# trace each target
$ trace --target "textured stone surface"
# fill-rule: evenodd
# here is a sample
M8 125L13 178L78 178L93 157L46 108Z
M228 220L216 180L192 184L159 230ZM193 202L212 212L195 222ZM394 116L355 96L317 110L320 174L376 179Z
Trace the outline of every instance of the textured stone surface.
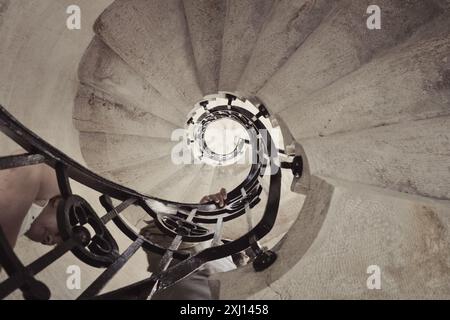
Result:
M6 11L7 11L10 4L10 0L1 0L0 3L0 27L2 26L3 22L3 16Z
M133 107L129 107L113 101L113 98L93 88L81 85L76 98L73 116L73 120L77 129L86 132L101 132L119 134L130 134L151 137L170 139L172 133L176 126L158 117L147 111Z
M250 266L217 277L222 280L222 298L288 299L293 298L450 298L449 202L422 198L417 195L449 199L450 142L448 107L448 40L435 36L448 31L448 15L427 23L438 11L427 1L381 1L385 26L382 32L366 33L364 13L368 2L356 1L327 17L295 51L302 33L293 29L273 38L286 22L267 16L270 4L254 1L230 1L227 42L232 76L222 78L236 84L243 71L260 31L262 36L257 48L274 39L274 54L266 70L274 68L277 57L296 51L272 80L280 84L270 95L276 106L300 107L281 116L298 138L316 137L312 139L299 139L297 149L305 158L305 176L293 187L307 196L288 194L282 201L276 227L263 242L272 247L290 229L277 245L279 258L272 268L256 274ZM73 107L78 88L77 65L93 36L90 26L110 1L60 0L32 0L27 1L0 1L0 102L29 127L83 164L89 163L104 176L147 193L180 201L218 190L222 186L232 189L247 174L245 167L204 172L204 168L173 165L168 152L171 146L162 142L176 125L183 124L184 112L200 94L182 1L119 0L99 21L97 28L103 39L94 38L79 70L80 80L85 83ZM81 292L65 290L66 266L81 263L68 253L59 262L37 276L51 286L55 299L74 299ZM140 251L105 289L110 290L147 277L145 256ZM83 9L83 30L72 33L61 26L66 17L65 10L69 4L79 4ZM27 264L49 249L22 239L17 247L17 253ZM371 263L381 266L382 291L369 291L366 286L367 268ZM296 3L282 0L271 16L284 16L286 7L300 5L292 13L294 27L301 23L302 1ZM101 213L97 194L74 183L74 192L83 195ZM81 264L83 289L102 271ZM133 206L125 216L137 227L149 216ZM225 236L233 238L246 231L245 217L226 229ZM130 243L119 230L110 226L123 251ZM17 148L0 135L0 152L6 153ZM283 192L290 190L290 173L284 170ZM315 87L330 86L305 99ZM265 52L251 64L265 59L271 52ZM260 206L254 210L255 220L262 214ZM299 117L300 108L309 117ZM404 40L406 45L391 50ZM21 298L15 292L9 299ZM334 116L329 125L327 115ZM77 128L81 130L79 142Z
M129 106L133 106L149 112L167 121L180 126L184 124L186 114L176 108L176 104L172 103L164 97L140 75L135 71L114 52L102 42L101 38L95 37L89 46L82 60L78 71L80 82L104 92L113 97L113 101Z
M81 57L92 37L92 31L89 27L105 7L110 4L112 0L100 0L92 4L85 0L73 1L42 0L44 1L2 1L1 10L1 19L3 23L0 27L0 71L0 103L11 113L28 127L48 141L74 157L78 160L82 161L78 140L78 133L70 121L73 107L73 99L77 91L76 78L76 70ZM86 27L74 33L65 28L66 8L71 4L91 7L85 13L83 18ZM17 149L17 145L12 144L6 137L0 134L0 152L6 154Z
M96 23L95 30L105 43L117 53L135 70L139 72L165 97L173 103L176 103L178 109L188 112L194 103L201 99L202 95L197 80L195 70L195 64L186 21L182 0L169 0L165 1L153 0L129 0L127 1L117 1L105 11Z
M239 81L238 90L248 95L254 95L289 58L321 23L324 19L336 5L337 1L321 0L282 0L275 3L273 11L264 28L259 35L251 57Z
M299 263L277 281L261 292L249 297L256 299L272 298L291 299L307 299L311 298L330 299L448 299L450 295L448 284L450 275L449 251L450 241L448 229L450 208L448 204L432 203L425 201L380 196L373 192L368 193L346 188L337 190L323 226L314 243ZM381 290L368 290L366 283L369 276L366 269L371 265L378 265L381 271ZM287 253L286 249L279 254Z
M440 11L437 6L433 5L428 1L418 0L405 2L401 0L382 0L377 2L383 11L382 30L369 30L366 26L366 21L369 16L364 14L372 1L365 0L361 1L341 1L339 9L334 11L314 32L266 84L258 93L265 103L277 112L302 101L311 93L328 85L340 78L354 71L377 55L407 39L419 27L437 15Z
M412 44L416 42L426 40L432 38L440 37L444 38L449 35L450 31L450 26L449 17L450 13L444 10L438 16L422 26L418 29L413 34L406 42L407 45Z
M223 187L227 190L231 190L238 186L248 175L250 171L250 165L236 165L231 167L217 167L215 171L213 179L210 186L210 192L214 192L214 190L218 190Z
M189 29L190 37L196 62L198 79L204 95L209 94L217 93L219 81L222 46L222 39L223 35L226 11L226 1L220 0L183 0Z
M424 120L408 122L345 134L300 141L308 157L311 173L353 181L413 194L417 194L435 198L450 199L450 116Z
M239 79L247 64L261 29L268 18L274 1L272 0L261 0L257 1L249 0L228 0L223 41L223 45L219 90L224 91L236 91Z
M166 155L170 155L172 150L176 143L168 139L144 137L135 135L115 134L96 132L80 132L80 142L82 153L87 164L90 168L98 172L109 170L117 169L138 163L158 158Z
M221 299L237 299L247 297L251 299L388 299L417 298L426 299L450 297L450 290L448 285L450 274L449 252L450 240L448 229L450 208L448 202L439 202L417 197L405 197L399 194L389 194L361 186L335 183L333 196L325 219L312 244L300 259L298 253L299 237L301 233L294 233L302 219L302 213L285 239L281 248L278 252L279 258L271 268L261 273L255 273L250 267L220 275L222 282ZM381 270L381 290L368 290L366 283L369 276L366 271L369 265L378 265ZM237 285L244 279L248 285L244 286ZM285 261L290 261L289 265L285 265Z
M198 170L198 174L189 174L191 176L190 187L186 189L183 197L181 202L190 203L199 203L202 198L207 195L211 194L210 189L214 176L215 171L215 167L206 164L198 165L192 164L194 165L190 165L191 169L195 173L195 170ZM215 190L211 193L216 193L220 191L220 189ZM200 168L194 168L198 166Z
M174 165L171 160L171 155L167 156L161 156L158 158L152 160L140 162L140 163L113 170L104 171L100 173L114 181L141 192L146 193L159 183L161 183L177 171L182 169L184 165Z
M0 1L0 38L0 103L28 127L49 142L84 165L85 163L81 154L77 131L72 124L72 114L75 96L77 92L77 67L93 35L91 27L98 16L112 1L108 0L31 0L29 1L9 1L9 6L5 7L5 1ZM71 265L79 265L82 273L82 289L86 288L103 270L89 267L69 253L36 277L49 285L52 291L52 299L75 299L82 290L68 290L66 286L67 274L67 267ZM141 266L147 262L144 253L138 253L122 272L121 276L114 278L105 290L114 289L145 277L149 275ZM22 238L14 250L26 265L51 249ZM76 32L65 29L66 9L72 3L88 9L83 11L82 29ZM77 184L72 183L73 192L86 198L96 210L102 210L98 200L99 194L88 192ZM0 154L5 155L17 150L18 146L10 142L4 135L0 133ZM115 227L111 226L122 251L131 243ZM22 299L21 293L16 291L7 299ZM5 277L5 273L0 271L0 283Z
M192 178L202 174L200 165L186 165L180 170L175 172L167 177L167 179L147 191L148 194L154 196L165 199L178 202L183 202L186 198L191 190L197 186L192 185ZM209 193L209 190L204 190L205 193ZM196 199L197 202L201 199Z
M397 123L409 120L425 119L450 114L450 39L448 35L402 46L386 55L367 64L354 73L340 79L331 85L313 94L307 99L286 109L280 113L280 117L285 120L295 137L299 139L322 136L326 136L337 133L355 131L377 126Z
M191 183L192 181L192 177L201 174L201 166L193 166L185 165L181 169L168 174L165 179L145 191L145 193L154 197L160 198L177 202L182 202L186 196L193 187ZM123 213L127 220L139 230L148 224L144 222L150 220L149 215L139 207L133 207Z
M444 9L449 10L450 8L450 1L448 0L435 0L436 3Z

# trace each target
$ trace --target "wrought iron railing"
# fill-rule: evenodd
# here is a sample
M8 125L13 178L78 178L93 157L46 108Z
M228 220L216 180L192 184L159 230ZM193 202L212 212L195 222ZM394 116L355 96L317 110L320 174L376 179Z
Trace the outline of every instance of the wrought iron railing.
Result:
M42 139L24 126L4 108L0 106L0 130L29 153L0 158L0 170L44 163L54 169L62 198L58 205L57 214L58 227L64 242L30 264L25 266L13 251L0 226L0 263L9 277L0 286L0 298L3 299L17 289L21 290L25 299L48 299L52 296L49 287L34 277L40 272L56 261L69 251L85 263L96 268L105 268L104 272L80 295L78 299L148 299L157 291L171 286L193 273L207 262L226 257L252 248L257 257L253 262L255 270L259 271L269 266L276 258L275 253L263 250L258 243L274 226L280 201L281 171L277 159L279 150L275 147L270 134L261 136L258 142L264 155L258 154L258 160L252 166L248 176L238 187L228 193L226 207L218 208L214 203L198 204L177 203L145 195L108 180L87 169ZM100 294L106 285L140 248L161 255L160 269L148 278L114 291ZM249 231L237 239L218 244L223 224L243 214L250 214L249 210L259 203L262 190L261 178L267 166L271 166L272 171L265 210L261 220ZM174 238L168 249L145 238L134 231L120 215L130 206L138 206L154 220L161 231ZM269 116L265 111L256 115L231 104L207 112L222 116L229 112L236 114L247 122L257 132L266 128L259 118ZM102 194L99 200L105 211L102 216L97 213L86 200L72 192L70 178ZM179 249L181 242L201 242L214 239L212 246L194 255L189 255ZM117 243L107 227L112 221L133 243L121 253ZM162 206L170 209L177 214L168 214L157 210ZM199 224L208 224L215 225L212 230L204 227ZM112 198L122 202L114 207ZM95 231L95 235L91 236L88 225ZM181 260L176 265L171 264L173 259ZM292 166L280 164L287 168Z

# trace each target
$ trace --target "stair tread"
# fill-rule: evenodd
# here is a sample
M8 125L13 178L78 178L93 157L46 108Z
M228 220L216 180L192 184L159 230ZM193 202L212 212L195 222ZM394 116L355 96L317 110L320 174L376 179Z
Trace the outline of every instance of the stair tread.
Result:
M180 112L188 112L193 104L202 98L201 90L197 84L194 59L188 33L182 0L159 1L131 0L124 2L115 2L100 16L94 28L97 35L134 69L143 75L147 81L153 85L162 95L171 101Z
M175 165L171 160L171 155L165 156L133 165L113 170L104 171L102 173L114 181L141 192L145 192L164 180L169 176L178 171L183 169L184 165Z
M114 98L114 100L126 105L133 105L151 113L176 125L183 125L185 120L185 115L181 114L177 109L173 107L171 102L163 96L139 74L135 71L121 58L97 36L95 36L85 53L79 67L78 71L80 82L88 85L105 92Z
M80 132L80 143L82 153L88 167L96 171L114 170L124 167L128 165L132 165L170 155L172 150L176 143L168 139L156 138L131 135L102 133L94 132Z
M274 2L273 0L261 0L257 1L247 0L231 0L227 2L228 5L223 36L221 68L219 86L219 91L236 91L239 79L249 60L256 41L261 30L269 15Z
M381 57L373 60L356 71L311 95L301 103L301 109L296 103L278 114L285 120L293 135L298 139L302 139L360 130L383 125L392 124L404 121L429 118L450 113L448 106L450 95L445 95L439 87L443 80L442 75L449 68L445 62L450 50L450 37L440 37L401 46Z
M189 28L189 32L197 68L197 75L204 95L210 94L218 92L223 32L226 9L226 1L196 0L185 0L183 1Z
M256 94L271 77L290 57L319 25L335 6L335 2L327 0L308 1L288 0L278 2L274 5L274 9L264 28L259 36L250 59L239 81L239 92L243 92L252 95Z
M384 24L382 33L370 30L366 26L366 20L369 16L364 15L368 7L373 3L369 0L354 2L341 1L338 9L332 12L289 59L273 76L258 93L262 100L269 105L272 111L278 112L304 100L312 93L332 83L342 77L354 71L369 61L377 54L395 46L406 40L421 26L429 21L440 13L441 9L427 1L417 0L409 6L404 6L404 1L398 0L382 0L376 4L383 7L383 18Z
M448 169L450 165L449 136L450 116L431 119L412 121L342 134L338 134L321 138L308 139L299 141L308 155L308 160L312 174L333 177L344 180L357 182L402 192L442 199L450 199Z
M184 202L184 198L187 191L191 190L193 187L191 183L193 178L197 175L201 174L200 166L191 167L193 166L186 165L184 168L176 172L169 176L163 181L146 192L147 194L161 198L167 200L178 202Z
M77 129L81 131L100 132L120 134L128 134L162 138L170 138L172 133L176 128L176 126L162 119L147 111L142 110L135 107L126 106L113 101L113 98L91 87L81 85L76 98L74 110L74 122Z

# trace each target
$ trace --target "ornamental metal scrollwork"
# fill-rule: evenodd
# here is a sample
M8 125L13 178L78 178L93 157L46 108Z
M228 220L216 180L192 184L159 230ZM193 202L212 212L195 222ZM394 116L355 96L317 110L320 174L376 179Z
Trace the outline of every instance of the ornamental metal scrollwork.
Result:
M76 257L88 264L95 267L107 267L119 257L119 249L116 242L106 227L98 216L88 202L79 196L73 195L62 201L58 204L58 226L63 240L67 240L75 237L79 240L77 245L71 250ZM90 226L94 234L92 235L87 226Z
M158 215L157 220L156 218L155 222L159 229L166 231L164 232L175 236L179 235L183 237L183 241L188 242L199 242L206 241L213 238L214 232L195 223L186 221L184 217L182 217L175 215Z

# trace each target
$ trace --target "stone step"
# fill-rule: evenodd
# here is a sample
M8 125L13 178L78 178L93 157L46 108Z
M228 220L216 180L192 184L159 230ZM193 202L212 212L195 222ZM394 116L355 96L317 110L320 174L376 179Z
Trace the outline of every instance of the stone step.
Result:
M276 222L270 233L268 234L260 241L262 245L268 247L266 248L273 249L278 244L289 231L295 221L298 217L299 213L301 210L305 200L305 196L297 193L290 192L282 196Z
M450 0L435 0L433 1L439 5L439 6L448 11L450 10Z
M187 189L183 197L183 202L188 203L199 203L201 199L205 196L211 194L210 189L214 175L216 167L211 166L206 164L200 165L194 165L189 165L193 171L189 189ZM197 171L200 172L197 174L193 174ZM212 193L216 193L220 190L217 190ZM200 167L197 169L193 168L195 167Z
M264 28L261 32L259 36L250 59L240 79L238 87L238 91L250 96L256 94L272 76L289 58L302 44L309 36L320 24L323 20L336 6L337 1L321 0L312 1L310 0L281 0L274 5L274 9Z
M261 29L268 19L274 0L228 0L222 47L222 55L220 76L219 91L236 91L239 80L249 60Z
M79 131L88 132L102 132L106 133L134 135L149 137L170 139L172 133L176 128L176 126L154 115L148 111L145 111L135 107L131 107L123 105L114 101L112 97L89 86L81 85L76 98L73 117L75 126Z
M172 102L176 103L175 107L180 110L190 111L195 102L202 98L202 94L197 82L195 64L186 21L182 0L133 0L129 1L116 1L100 16L95 25L95 31L108 46L112 49L135 70L142 74L148 82L154 86L162 95Z
M414 33L406 42L411 44L433 38L444 38L449 36L450 32L449 12L444 10L440 15L430 21L419 28Z
M226 1L220 0L183 0L192 45L197 68L197 76L204 95L217 93L219 81L223 34L226 11Z
M167 156L163 156L159 158L143 162L122 168L102 172L103 175L112 180L140 192L146 192L165 180L173 174L183 169L183 165L175 165L171 160L171 155ZM173 188L177 188L175 184Z
M265 85L257 94L272 111L276 113L304 100L312 93L330 84L344 76L354 71L378 55L408 39L418 28L438 15L443 10L426 0L418 0L410 1L407 7L403 0L381 0L376 3L382 10L382 30L368 30L367 25L367 20L369 16L366 12L369 5L374 4L369 0L359 1L342 1L339 6L308 38L301 46Z
M186 192L192 189L192 177L201 173L199 168L193 168L187 165L167 177L167 178L160 182L144 193L151 196L166 200L178 202L183 202L183 198ZM131 224L139 230L147 225L145 222L153 219L142 209L138 207L134 207L127 210L124 215Z
M236 164L231 166L221 167L216 167L211 183L209 190L209 193L213 194L218 192L221 188L225 188L229 192L239 185L248 176L250 169L250 165L244 165Z
M379 127L361 131L334 135L322 138L307 139L299 141L306 153L312 174L338 178L343 180L356 182L411 194L440 199L450 199L450 177L449 173L450 161L450 116L431 119L415 121L408 121L393 125Z
M169 176L163 181L147 191L146 193L152 196L167 200L178 202L184 202L184 199L187 193L191 191L195 186L191 185L193 177L202 174L201 170L201 166L195 165L185 165L182 169L176 172Z
M250 299L266 299L270 297L297 299L447 299L450 295L448 285L450 278L449 257L450 239L448 231L450 225L449 204L422 198L407 198L377 193L358 186L344 186L336 185L332 200L324 222L317 237L304 255L295 262L298 245L302 239L296 236L295 232L301 233L301 229L297 229L295 225L284 241L283 247L278 252L281 263L287 272L280 279L277 270L271 270L259 276L275 280L268 288L250 297ZM368 267L373 265L380 273L380 290L369 289L368 284L372 282L374 270Z
M82 153L88 167L97 172L109 170L114 170L128 166L159 158L163 156L170 155L172 150L176 143L168 139L147 137L132 135L103 133L101 132L80 132L80 144Z
M404 45L379 58L372 61L353 73L340 79L331 85L311 95L307 99L284 110L278 114L286 123L294 136L298 139L303 139L365 129L382 125L398 123L404 121L430 118L450 114L449 104L450 100L450 39L448 35L431 39Z
M294 266L297 264L308 250L319 232L327 213L334 190L333 186L321 179L313 177L311 185L311 193L306 197L305 201L300 213L288 233L290 255L279 256L275 264L263 272L255 272L251 264L230 273L213 275L211 279L217 279L221 281L221 299L231 298L235 286L233 299L239 299L250 296L263 290L268 287L267 281L273 282L289 271ZM246 286L237 286L245 280ZM286 247L286 240L284 240L281 249ZM261 279L267 279L262 281Z
M426 299L450 297L450 291L447 285L450 279L449 267L446 262L449 258L450 237L447 231L450 224L449 212L450 206L449 201L438 201L393 192L389 193L383 190L335 180L324 180L314 177L312 187L314 191L308 196L299 216L283 240L283 245L277 250L278 258L275 264L263 272L255 273L251 266L244 267L232 273L216 275L212 277L221 281L221 299L323 299ZM368 272L369 266L378 266L381 273L381 290L369 290L367 283L373 271ZM245 279L247 286L236 286Z
M184 125L185 119L185 114L177 109L173 103L166 99L151 85L139 74L128 65L110 48L96 35L86 51L80 64L78 73L80 82L105 92L113 97L115 101L125 105L133 105L143 110L148 111L161 118L176 125L180 126Z

